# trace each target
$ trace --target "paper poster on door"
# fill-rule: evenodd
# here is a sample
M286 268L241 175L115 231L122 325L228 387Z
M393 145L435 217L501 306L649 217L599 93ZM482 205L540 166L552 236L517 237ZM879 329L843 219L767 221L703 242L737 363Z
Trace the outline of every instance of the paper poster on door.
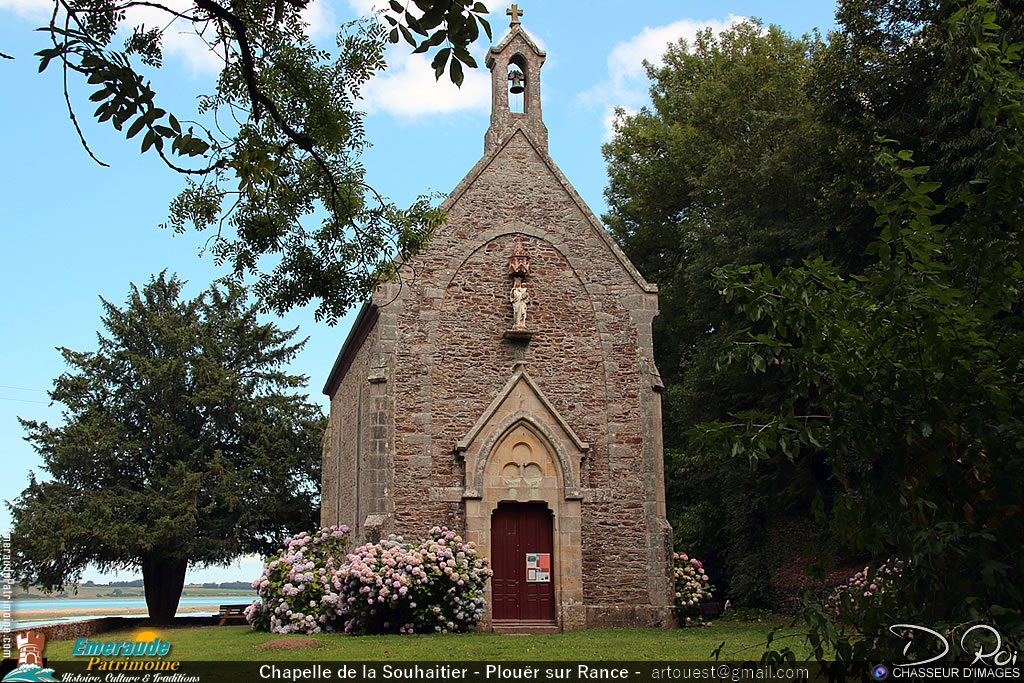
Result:
M551 553L526 553L527 582L550 582L550 563Z

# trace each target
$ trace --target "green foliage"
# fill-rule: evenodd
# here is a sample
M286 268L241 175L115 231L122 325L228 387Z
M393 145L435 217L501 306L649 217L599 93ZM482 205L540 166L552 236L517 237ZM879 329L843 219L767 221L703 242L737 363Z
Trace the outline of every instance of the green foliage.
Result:
M777 535L807 518L811 492L820 488L821 466L808 454L795 472L787 460L744 461L700 448L687 433L693 425L757 406L786 392L777 374L753 374L740 367L718 368L717 361L731 332L743 326L745 318L723 302L711 284L714 268L730 263L765 263L778 267L790 261L835 250L844 237L831 234L828 218L817 208L819 180L815 173L828 153L814 102L805 92L814 59L823 46L816 38L794 39L779 29L745 21L716 36L707 30L691 46L684 42L670 46L660 66L647 65L652 82L652 107L632 116L619 115L614 140L604 148L610 179L606 194L610 209L604 220L637 268L659 286L660 314L653 324L655 353L666 388L664 394L666 469L670 520L676 531L676 545L690 549L723 572L716 580L726 595L745 604L767 605L771 571L802 549L803 537L780 543Z
M325 423L319 408L299 392L306 379L282 371L305 342L291 342L296 333L259 322L243 291L231 285L216 286L191 300L180 300L182 281L162 273L140 290L133 285L124 308L105 301L97 351L60 350L71 369L55 380L50 399L65 406L61 425L22 420L48 478L41 482L32 473L28 487L10 507L13 517L13 572L23 582L52 590L79 579L87 565L108 569L142 568L148 592L163 581L159 567L178 566L183 580L185 565L202 566L226 563L245 553L270 553L292 529L309 527L318 515L319 441Z
M342 25L334 54L311 43L300 13L314 0L197 0L177 10L140 0L112 3L107 0L56 1L47 31L53 45L39 52L41 72L55 62L96 88L89 99L98 105L93 116L140 142L141 153L152 151L186 179L186 187L171 204L169 224L176 230L210 230L215 261L228 265L236 279L255 275L255 289L265 307L280 313L317 299L317 316L333 322L396 272L396 264L421 248L444 216L424 198L401 210L367 184L359 156L367 144L362 114L356 108L363 85L384 67L384 47L401 33L421 52L439 47L434 62L440 76L448 63L451 81L461 84L464 65L475 67L467 47L478 38L481 26L490 37L483 4L460 0L416 0L413 14L396 2L384 16L394 28L389 36L383 24L369 19ZM200 95L199 118L191 121L160 106L157 91L132 59L136 56L151 72L162 64L161 37L168 31L195 32L223 62L214 93ZM160 28L134 26L123 48L112 45L128 11L141 7L167 15ZM69 112L87 152L97 161L80 130L64 79ZM417 45L409 29L424 37Z
M953 42L972 40L974 57L968 87L979 93L977 124L993 142L974 166L975 176L955 188L943 186L907 149L892 153L886 140L876 162L897 181L874 204L878 237L868 250L875 263L861 275L848 277L824 259L807 260L801 267L730 266L717 271L716 284L753 326L733 347L727 359L758 373L777 365L786 376L791 393L766 410L743 412L735 422L708 425L707 434L725 450L757 459L825 450L833 481L843 488L827 511L832 532L856 550L906 559L913 570L904 572L894 609L915 615L915 622L954 632L975 621L986 622L1017 643L1024 636L1023 597L1018 579L1024 571L1024 523L1020 495L1024 474L1024 351L1021 300L1024 289L1024 91L1020 55L1022 47L998 28L996 3L984 0L966 3L931 33ZM892 611L866 609L855 639L840 635L827 610L812 606L804 612L819 659L831 646L844 661L889 661L904 645L886 631Z
M970 315L1002 305L997 321L1015 320L1015 237L1005 226L1019 224L1020 169L1011 161L1019 139L1018 53L1024 22L1014 3L920 2L913 0L844 0L839 7L840 30L825 44L815 40L794 41L777 30L745 25L716 37L706 32L687 50L671 47L661 68L650 67L653 107L620 119L615 140L605 148L610 172L608 225L638 268L661 286L661 315L655 322L655 350L666 387L664 394L668 504L677 542L724 569L723 590L746 605L768 603L774 571L798 555L826 557L865 548L885 556L892 548L871 544L889 533L864 516L863 503L880 475L877 454L892 450L871 425L892 418L894 404L912 412L920 393L873 369L875 355L918 353L893 331L892 305L927 341L986 356L971 335L961 344L964 328L950 307L963 302ZM886 268L900 248L914 260L874 287L896 298L869 302L849 294L880 258ZM848 414L859 414L857 429L877 437L870 448L861 442L845 446L838 473L831 428ZM914 423L920 439L934 440L945 399L933 399ZM950 279L940 293L933 283L912 296L901 290L911 276L946 267ZM815 510L833 512L849 507L848 536L811 523ZM901 187L919 194L902 198L889 192L895 157L883 141L899 139ZM918 365L934 361L943 381L973 382L962 366L944 367L924 351L914 357ZM823 405L823 397L840 381L850 405ZM969 304L988 283L1002 294L1001 302ZM864 252L884 226L874 224L879 211L893 220L879 244ZM855 358L867 369L860 373L823 366ZM804 309L781 318L775 301L798 302ZM794 357L821 373L817 382L798 372ZM902 225L909 224L920 239L901 242ZM1012 342L1013 324L997 329L1004 345ZM725 263L737 266L724 272L729 288L712 274ZM914 501L922 491L912 486L903 496ZM985 339L986 323L978 321L975 335ZM720 363L723 352L745 362ZM742 329L739 346L728 341ZM993 424L1003 413L985 415ZM960 511L973 516L977 504ZM806 260L801 270L786 265Z
M930 178L942 184L935 198L940 204L960 193L983 169L999 134L994 126L979 124L989 89L977 72L976 44L972 30L948 30L951 18L974 3L963 0L924 2L920 0L841 0L836 17L841 29L829 36L829 45L822 51L809 84L811 96L818 102L821 120L829 134L829 179L822 198L841 231L864 232L875 218L869 203L884 193L891 182L886 169L874 163L873 155L865 152L877 148L877 137L899 140L900 148L913 151L916 162L931 167ZM998 0L985 10L1009 43L1024 41L1024 13L1018 0Z

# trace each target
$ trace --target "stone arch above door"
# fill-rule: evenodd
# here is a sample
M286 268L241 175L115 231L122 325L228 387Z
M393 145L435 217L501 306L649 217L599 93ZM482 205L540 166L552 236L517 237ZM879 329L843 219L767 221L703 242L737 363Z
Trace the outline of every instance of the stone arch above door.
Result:
M492 454L513 429L526 429L543 442L556 464L561 495L573 499L580 498L582 462L589 452L589 444L581 440L542 393L523 366L519 365L509 380L463 439L456 444L454 449L465 461L464 498L480 497L485 483L485 470Z
M564 482L563 465L552 454L549 443L535 432L536 426L523 419L517 421L510 429L505 430L500 441L485 459L481 458L479 470L480 489L484 492L483 498L500 502L525 502L544 501L552 504L564 497Z

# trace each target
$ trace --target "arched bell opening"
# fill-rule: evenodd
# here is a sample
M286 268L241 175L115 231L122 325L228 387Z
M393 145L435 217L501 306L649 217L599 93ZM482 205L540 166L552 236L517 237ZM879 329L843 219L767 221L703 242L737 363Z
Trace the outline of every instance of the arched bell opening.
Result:
M507 94L509 111L515 114L524 114L526 110L526 100L528 96L528 72L526 60L521 55L517 54L510 59L507 72L508 88Z

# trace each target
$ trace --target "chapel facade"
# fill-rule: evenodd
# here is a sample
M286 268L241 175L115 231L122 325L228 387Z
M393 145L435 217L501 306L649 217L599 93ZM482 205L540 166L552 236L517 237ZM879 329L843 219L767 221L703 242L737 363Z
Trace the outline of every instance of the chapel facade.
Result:
M511 30L487 55L492 78L492 110L482 158L443 203L448 215L426 249L403 266L404 278L382 286L361 310L324 387L332 402L323 453L322 523L349 525L358 544L394 534L421 539L435 525L448 526L476 544L495 572L487 591L488 607L481 628L499 630L571 630L602 626L665 626L673 624L672 535L665 513L660 380L653 358L651 324L658 311L657 287L643 279L548 155L547 134L541 115L540 71L546 56L523 29L513 4ZM521 112L510 107L510 81L513 93L521 93Z

